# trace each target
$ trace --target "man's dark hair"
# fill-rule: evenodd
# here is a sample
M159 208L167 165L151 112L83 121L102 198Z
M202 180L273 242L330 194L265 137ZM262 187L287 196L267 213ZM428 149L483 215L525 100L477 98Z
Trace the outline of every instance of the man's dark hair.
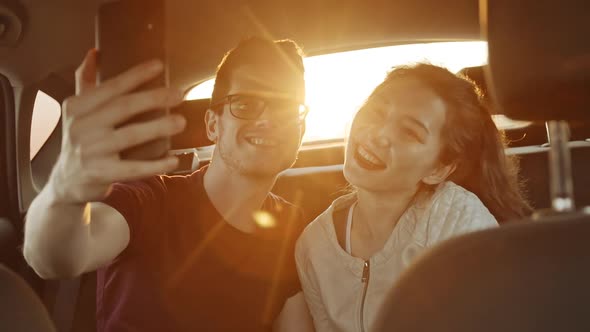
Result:
M215 102L224 97L229 90L232 72L241 65L263 65L275 68L286 69L286 73L292 73L303 78L304 68L302 59L303 53L299 46L293 41L288 39L274 41L258 37L251 37L241 41L238 45L227 53L225 55L218 67L211 102Z

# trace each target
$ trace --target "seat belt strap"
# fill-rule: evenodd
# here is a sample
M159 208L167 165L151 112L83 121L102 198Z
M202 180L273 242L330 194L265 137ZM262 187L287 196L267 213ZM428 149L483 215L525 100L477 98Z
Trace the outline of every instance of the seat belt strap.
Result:
M59 332L69 332L71 331L77 304L81 280L81 276L73 279L62 280L59 282L52 314L56 326Z

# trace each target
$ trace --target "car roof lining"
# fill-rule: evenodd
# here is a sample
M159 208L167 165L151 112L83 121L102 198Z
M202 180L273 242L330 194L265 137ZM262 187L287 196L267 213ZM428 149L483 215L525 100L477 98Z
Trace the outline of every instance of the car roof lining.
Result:
M225 52L246 36L259 35L275 39L290 38L300 43L308 56L340 51L426 40L466 40L479 38L478 7L477 0L456 0L451 3L432 0L383 0L368 2L355 0L264 0L255 2L235 1L229 10L228 4L215 1L168 1L170 78L173 86L185 89L214 75L217 64ZM100 1L58 0L29 0L25 5L28 17L22 39L16 47L0 47L0 71L10 79L13 86L22 86L42 80L51 73L71 82L73 72L87 50L94 46L94 17Z

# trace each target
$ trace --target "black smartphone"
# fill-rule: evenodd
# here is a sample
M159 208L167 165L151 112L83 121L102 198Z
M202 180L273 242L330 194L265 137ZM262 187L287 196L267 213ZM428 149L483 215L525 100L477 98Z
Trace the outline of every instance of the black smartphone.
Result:
M137 90L146 90L161 87L168 86L167 49L165 39L165 0L121 0L102 3L99 7L95 24L96 40L96 47L98 51L98 62L97 83L99 84L143 62L154 59L160 59L164 64L165 69L161 75L141 86ZM167 154L170 148L170 138L161 138L126 149L120 153L121 159L150 160L162 158ZM144 122L164 116L169 113L169 109L154 109L133 117L119 126L125 126L131 123Z

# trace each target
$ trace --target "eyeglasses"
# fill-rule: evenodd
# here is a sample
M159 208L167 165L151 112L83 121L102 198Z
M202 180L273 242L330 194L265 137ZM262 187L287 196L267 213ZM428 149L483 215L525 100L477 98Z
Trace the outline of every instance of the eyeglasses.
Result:
M222 100L211 105L212 109L228 103L230 112L233 116L239 119L250 120L254 120L260 117L264 111L270 110L274 114L283 119L290 120L296 120L300 122L304 121L309 110L308 106L297 101L288 99L276 98L272 99L255 96L243 95L236 94L226 96Z

